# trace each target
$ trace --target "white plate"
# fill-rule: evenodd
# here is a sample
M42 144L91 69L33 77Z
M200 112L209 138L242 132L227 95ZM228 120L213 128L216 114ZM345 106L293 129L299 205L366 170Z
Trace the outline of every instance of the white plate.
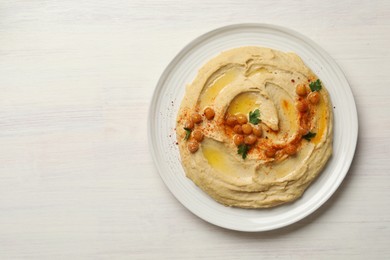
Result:
M356 107L350 87L342 71L331 57L318 45L306 37L292 30L273 25L259 24L241 24L223 27L204 34L191 42L177 55L164 71L158 83L153 96L149 112L148 133L152 155L161 177L167 186L177 199L194 214L211 223L228 229L244 231L264 231L279 228L296 222L313 212L326 202L339 186L347 173L353 158L357 142L358 126ZM241 46L255 45L273 48L283 51L292 51L298 54L303 60L317 75L325 85L330 94L334 109L334 150L333 155L325 168L316 181L311 184L302 197L293 203L270 209L258 209L252 210L226 207L216 202L200 189L190 180L186 177L180 162L180 158L175 135L175 121L177 112L185 91L185 86L195 78L198 69L210 59L222 51Z

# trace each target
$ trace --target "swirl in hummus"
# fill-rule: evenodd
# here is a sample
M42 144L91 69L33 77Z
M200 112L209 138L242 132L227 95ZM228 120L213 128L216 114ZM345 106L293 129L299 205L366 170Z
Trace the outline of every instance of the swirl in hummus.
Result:
M251 46L233 49L223 52L205 64L199 71L195 79L187 88L177 116L176 132L182 163L187 177L213 198L224 205L245 208L267 208L293 201L300 197L308 186L322 170L332 153L332 113L329 95L320 80L303 62L299 56L294 53L286 53L272 49Z

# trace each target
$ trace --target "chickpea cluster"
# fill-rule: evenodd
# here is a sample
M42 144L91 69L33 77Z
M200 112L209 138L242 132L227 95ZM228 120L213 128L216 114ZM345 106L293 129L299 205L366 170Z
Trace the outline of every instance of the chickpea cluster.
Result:
M303 84L298 84L296 87L296 94L301 98L297 101L296 106L297 110L302 113L306 113L309 109L309 104L313 105L317 105L320 101L320 93L317 91L311 91L311 90L307 85ZM305 126L301 126L299 129L299 134L302 136L306 135L309 131L309 129Z
M191 137L192 137L188 142L187 146L188 150L192 153L195 153L199 148L199 144L203 141L204 137L203 131L199 129L195 129L195 126L199 124L203 121L202 115L198 113L193 113L189 119L185 122L184 128L190 130L191 132ZM204 109L204 116L207 120L211 120L214 118L215 114L214 110L212 108L208 107Z
M253 125L249 123L246 115L239 113L241 114L233 115L228 115L226 118L226 125L231 126L235 134L233 138L234 143L238 146L242 144L251 145L255 144L257 141L262 135L262 129L260 125Z
M302 84L298 84L296 87L296 94L301 97L305 98L305 99L298 101L296 105L298 111L303 113L308 111L309 107L309 103L315 105L319 103L320 99L320 95L317 91L313 91L313 93L306 85Z
M226 119L226 124L232 128L235 134L233 138L234 144L238 146L244 144L250 146L254 145L263 135L263 131L261 125L254 125L248 122L248 120L246 116L242 114L235 115L228 115ZM264 149L264 155L269 158L274 158L278 150L276 148L265 146ZM289 144L284 148L284 152L289 155L294 155L297 151L297 146L293 144Z

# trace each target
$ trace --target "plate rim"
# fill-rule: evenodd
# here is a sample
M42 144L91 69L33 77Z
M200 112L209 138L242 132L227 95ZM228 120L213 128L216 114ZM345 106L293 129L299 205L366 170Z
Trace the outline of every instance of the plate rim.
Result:
M165 185L174 197L187 209L195 215L203 220L212 224L226 229L247 232L257 232L268 231L288 226L305 218L320 208L332 197L343 181L350 170L356 151L359 133L359 124L356 104L352 89L344 72L332 57L318 44L306 36L292 29L282 26L265 23L236 23L215 28L196 37L186 44L179 52L175 54L173 58L164 69L154 89L151 101L149 105L147 124L148 130L147 134L148 138L149 148L152 155L153 163ZM345 161L345 170L336 179L333 186L325 194L312 208L303 212L296 217L284 222L265 227L258 225L257 228L241 228L222 224L206 218L185 203L171 188L165 176L158 166L157 154L153 146L152 125L152 115L154 104L159 99L159 94L173 67L193 48L208 38L222 31L235 30L241 28L265 28L293 35L302 40L322 55L340 74L345 81L348 87L346 90L351 102L350 107L354 107L352 113L353 117L352 122L357 125L350 130L354 130L351 134L353 137L351 144L351 151L348 155Z

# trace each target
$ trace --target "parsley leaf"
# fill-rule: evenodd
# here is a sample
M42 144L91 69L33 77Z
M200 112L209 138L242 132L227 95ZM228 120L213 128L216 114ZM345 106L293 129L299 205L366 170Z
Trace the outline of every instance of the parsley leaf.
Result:
M309 85L312 92L321 90L322 87L321 82L318 78L315 82L311 82Z
M316 136L316 133L309 132L305 135L301 137L305 139L308 141L309 141Z
M243 156L241 157L244 159L246 159L248 151L249 151L250 147L250 146L245 144L241 144L238 146L238 150L237 153Z
M184 140L188 140L190 136L191 133L191 129L187 128L184 127L185 132L186 130L186 135L184 139Z
M259 109L257 109L252 112L251 110L249 113L249 122L255 125L256 125L260 122L262 121L259 119L260 115L260 113Z

